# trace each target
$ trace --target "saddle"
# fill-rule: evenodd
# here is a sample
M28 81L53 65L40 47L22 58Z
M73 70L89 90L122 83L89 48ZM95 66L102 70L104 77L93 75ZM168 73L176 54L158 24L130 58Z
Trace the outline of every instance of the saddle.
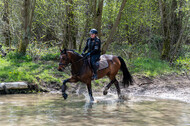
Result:
M105 56L106 55L101 55L99 60L96 62L98 69L98 70L102 70L103 69L108 68L109 65ZM92 67L90 61L90 56L88 59L88 63L90 66L91 67Z

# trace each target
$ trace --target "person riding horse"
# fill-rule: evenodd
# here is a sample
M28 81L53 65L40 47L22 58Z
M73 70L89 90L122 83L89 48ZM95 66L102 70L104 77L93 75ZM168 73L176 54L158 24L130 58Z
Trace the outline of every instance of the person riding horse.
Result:
M109 55L103 55L104 59L108 64L109 65L105 68L97 71L98 67L96 66L96 62L99 60L100 56L101 41L100 40L97 36L97 32L98 33L96 29L91 29L90 34L92 35L91 36L87 41L86 45L83 51L82 55L81 55L76 52L72 50L64 49L65 50L60 49L60 59L59 63L58 70L59 71L63 72L65 68L71 64L71 77L64 80L62 85L61 87L62 91L62 95L64 99L67 99L68 95L66 92L67 88L66 82L67 83L69 82L74 83L81 82L86 84L90 98L90 101L94 101L92 90L92 84L91 86L92 77L93 75L93 79L99 79L105 76L106 76L110 79L110 83L105 86L103 93L105 95L107 95L108 91L112 84L114 84L116 88L117 92L119 98L122 98L121 92L118 80L117 81L116 75L120 69L123 73L123 86L125 87L133 84L133 79L130 73L129 72L124 60L124 59L119 56ZM85 65L86 63L85 57L90 55L91 59L91 62L93 70L92 72L90 65ZM88 52L86 55L85 52L88 48Z
M91 29L90 32L90 38L87 39L86 45L82 53L83 56L90 56L90 60L93 72L93 78L92 76L93 81L95 79L97 79L97 74L98 66L97 61L99 60L101 51L101 40L97 37L98 31L95 29ZM85 52L88 48L88 51L85 55Z

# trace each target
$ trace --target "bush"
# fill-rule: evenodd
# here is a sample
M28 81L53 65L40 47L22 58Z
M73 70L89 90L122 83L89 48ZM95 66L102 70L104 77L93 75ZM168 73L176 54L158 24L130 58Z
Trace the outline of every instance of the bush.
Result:
M49 61L52 60L59 60L59 55L61 54L57 53L49 53L47 54L46 54L42 56L41 55L41 60Z
M15 51L13 52L8 53L7 58L8 59L12 61L19 62L20 61L24 61L28 62L32 61L32 57L29 55L24 55Z
M160 74L164 74L166 73L173 72L173 71L168 62L163 61L158 59L144 58L146 57L141 58L139 57L137 58L133 60L132 60L131 64L132 64L131 68L130 68L133 73L139 73L144 74L148 76L156 76Z

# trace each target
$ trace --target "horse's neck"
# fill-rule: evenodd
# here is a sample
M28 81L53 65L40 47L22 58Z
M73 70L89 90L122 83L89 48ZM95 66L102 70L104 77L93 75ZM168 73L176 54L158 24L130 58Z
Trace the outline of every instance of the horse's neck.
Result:
M82 65L83 67L83 64L84 60L83 62L82 57L72 54L72 58L70 59L72 59L72 63L70 64L72 64L71 69L72 67L72 72L71 70L72 74L78 74L80 72Z
M76 54L72 53L71 56L71 61L73 64L79 61L80 59L81 61L83 57L79 56Z

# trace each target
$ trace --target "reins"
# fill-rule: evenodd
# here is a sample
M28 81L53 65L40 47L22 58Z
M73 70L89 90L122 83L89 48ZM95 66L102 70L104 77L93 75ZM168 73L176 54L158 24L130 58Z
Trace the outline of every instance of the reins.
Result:
M71 66L71 65L83 60L87 57L86 56L84 57L83 57L75 62L67 64L59 63L59 65L64 65L66 67L64 68Z

